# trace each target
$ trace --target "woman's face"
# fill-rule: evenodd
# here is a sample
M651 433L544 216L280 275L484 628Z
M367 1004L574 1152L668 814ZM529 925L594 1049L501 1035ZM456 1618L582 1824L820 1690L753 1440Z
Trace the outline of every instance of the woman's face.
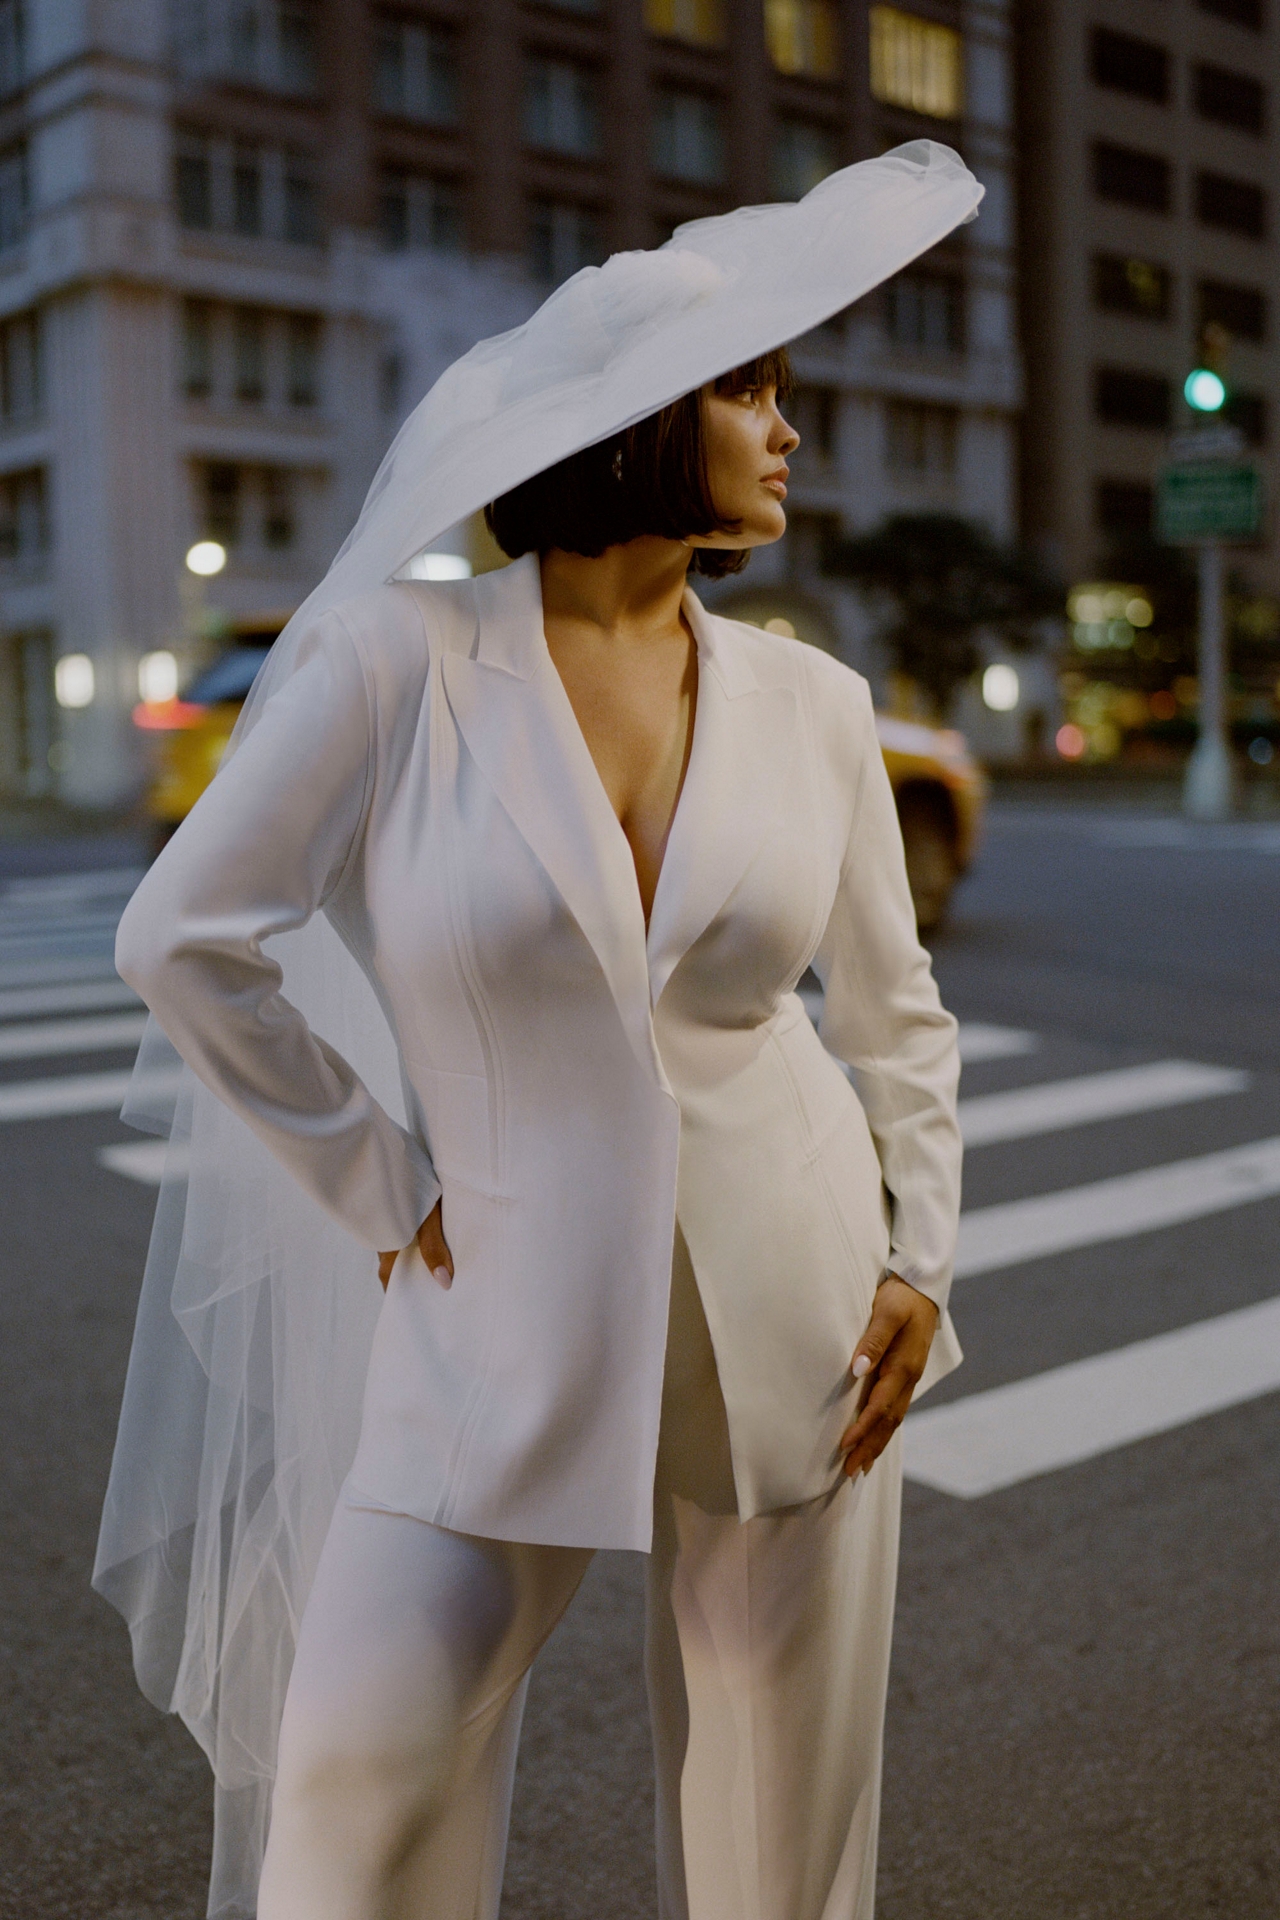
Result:
M799 436L779 412L776 387L772 385L722 395L709 388L704 391L703 419L710 493L719 516L739 524L734 532L692 537L687 544L704 548L743 548L775 542L785 531L786 457L799 443Z

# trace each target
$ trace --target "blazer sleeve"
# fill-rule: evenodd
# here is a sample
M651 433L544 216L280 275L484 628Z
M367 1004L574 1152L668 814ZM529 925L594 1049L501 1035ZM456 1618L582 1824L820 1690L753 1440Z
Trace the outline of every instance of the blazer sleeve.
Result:
M876 1145L891 1206L891 1246L887 1267L945 1309L953 1270L960 1204L961 1140L956 1114L959 1063L956 1020L942 1008L928 955L918 940L895 802L876 734L870 694L865 682L853 680L854 708L849 746L857 754L856 797L836 898L814 965L826 991L819 1033L828 1049L849 1067Z
M262 951L264 938L304 925L340 881L361 833L372 772L372 707L362 662L341 620L330 614L303 641L298 664L144 878L119 923L116 953L117 970L149 1005L167 1036L200 1079L241 1118L306 1189L356 1237L375 1250L407 1246L441 1192L426 1150L378 1104L349 1064L311 1030L301 1013L281 995L282 969Z

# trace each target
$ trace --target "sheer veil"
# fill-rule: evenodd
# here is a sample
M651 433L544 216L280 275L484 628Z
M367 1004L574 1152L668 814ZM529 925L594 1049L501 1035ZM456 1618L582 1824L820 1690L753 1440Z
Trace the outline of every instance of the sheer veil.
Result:
M339 1489L355 1452L368 1356L381 1299L370 1253L317 1208L239 1121L185 1068L153 1020L142 1045L124 1118L169 1139L98 1548L93 1584L127 1619L140 1687L158 1707L178 1713L209 1756L216 1782L211 1914L234 1920L254 1914L279 1722L300 1617ZM293 670L301 638L325 610L391 579L413 577L415 556L478 506L578 448L605 438L719 374L806 332L843 309L973 215L983 191L954 153L926 141L833 174L796 206L750 208L682 228L658 251L617 255L562 285L524 326L480 344L448 369L402 426L374 479L358 521L322 581L285 628L245 706L231 751ZM372 987L324 916L270 942L287 995L402 1125L407 1120L397 1052ZM166 857L181 858L181 833Z

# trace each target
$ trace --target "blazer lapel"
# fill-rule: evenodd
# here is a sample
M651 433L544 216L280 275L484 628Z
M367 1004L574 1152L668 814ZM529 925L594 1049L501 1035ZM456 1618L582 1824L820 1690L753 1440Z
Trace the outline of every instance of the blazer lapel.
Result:
M636 1056L647 1069L660 1071L650 1020L644 920L629 847L605 793L562 684L546 649L537 562L531 557L476 581L478 624L472 654L445 650L440 663L448 703L471 754L597 954Z
M789 687L761 687L746 659L724 639L721 624L689 592L684 606L699 649L699 682L694 738L684 785L667 844L647 935L650 1002L655 1007L676 966L724 905L745 873L767 830L785 808L795 743L797 699Z

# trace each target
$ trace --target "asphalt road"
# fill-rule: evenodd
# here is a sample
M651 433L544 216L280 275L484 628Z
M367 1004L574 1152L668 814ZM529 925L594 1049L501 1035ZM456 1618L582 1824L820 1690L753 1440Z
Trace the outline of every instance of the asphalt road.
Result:
M1004 804L935 955L941 982L969 1037L963 1090L976 1136L966 1172L967 1266L952 1305L968 1361L915 1415L887 1740L879 1920L1151 1920L1280 1914L1280 1500L1280 1377L1265 1304L1280 1295L1280 995L1280 825L1194 830L1142 813ZM206 1764L186 1734L136 1695L124 1629L87 1583L154 1190L102 1164L100 1151L133 1138L108 1110L0 1121L0 1421L0 1920L194 1920L202 1913L209 1833ZM503 1920L652 1920L651 1795L641 1678L638 1562L602 1555L534 1675L514 1815ZM83 884L49 874L37 885L0 881L0 1112L33 1099L11 1089L120 1070L131 1055L100 1001L111 927L128 875ZM960 1497L935 1483L972 1469L982 1419L1000 1435L991 1489ZM1051 1221L1014 1204L1066 1193ZM1174 1061L1235 1071L1215 1082ZM106 851L119 871L132 856L124 842Z

